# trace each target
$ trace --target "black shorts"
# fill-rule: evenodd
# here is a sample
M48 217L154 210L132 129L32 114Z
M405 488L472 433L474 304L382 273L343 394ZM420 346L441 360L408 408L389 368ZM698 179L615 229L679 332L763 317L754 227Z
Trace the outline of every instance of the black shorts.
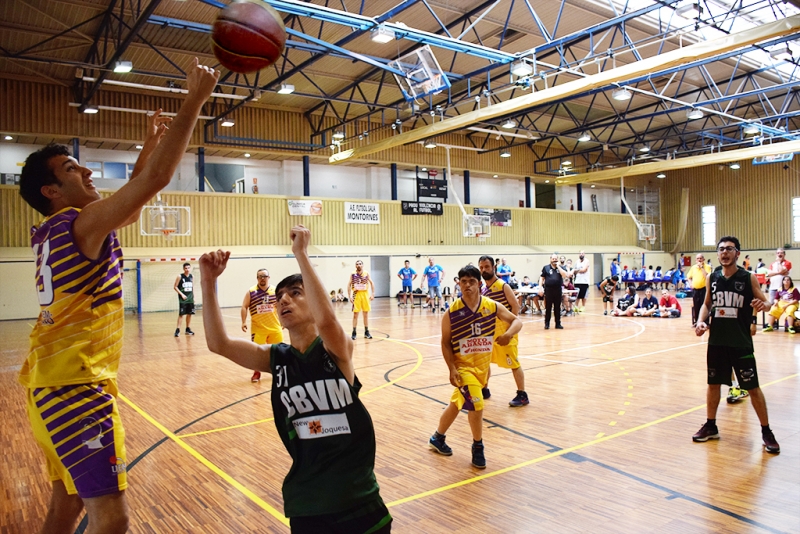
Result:
M195 315L195 303L179 303L179 316L190 315Z
M613 303L613 297L608 295L606 295L603 297L603 301L604 303L609 302Z
M707 361L708 385L724 384L729 386L732 384L731 377L731 370L735 372L740 388L746 390L751 390L759 387L755 356L754 358L753 350L713 345L708 345L707 352Z
M368 532L376 534L385 534L391 531L392 518L388 510L382 501L378 499L343 512L323 515L294 517L290 518L290 525L292 534L362 534Z
M410 286L403 285L401 291L401 293L410 294L413 292L412 287L412 286L408 285Z
M578 289L577 299L585 299L588 290L589 284L575 284L575 288Z

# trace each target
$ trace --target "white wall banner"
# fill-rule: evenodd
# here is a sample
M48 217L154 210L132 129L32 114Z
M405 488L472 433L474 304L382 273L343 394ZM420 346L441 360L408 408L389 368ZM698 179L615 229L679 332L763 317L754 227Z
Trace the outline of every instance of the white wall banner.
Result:
M318 216L322 215L322 202L319 200L287 200L289 213L290 216Z
M379 204L375 203L357 203L345 202L345 223L372 224L380 224Z

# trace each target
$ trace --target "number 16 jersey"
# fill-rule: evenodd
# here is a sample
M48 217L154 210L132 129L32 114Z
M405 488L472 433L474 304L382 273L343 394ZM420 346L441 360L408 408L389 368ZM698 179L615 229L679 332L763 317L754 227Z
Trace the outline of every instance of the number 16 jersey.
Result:
M497 316L497 302L482 296L479 305L474 313L460 298L455 300L448 310L451 328L451 346L453 351L455 367L460 371L467 371L473 374L482 383L486 383L492 354Z

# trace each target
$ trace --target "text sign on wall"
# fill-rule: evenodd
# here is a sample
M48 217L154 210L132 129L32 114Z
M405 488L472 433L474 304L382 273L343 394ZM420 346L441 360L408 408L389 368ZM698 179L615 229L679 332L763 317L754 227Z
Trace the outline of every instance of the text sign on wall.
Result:
M413 202L403 201L401 204L401 209L402 215L436 215L440 216L443 215L443 203L427 202Z
M322 215L322 202L318 200L287 200L288 208L290 216L318 216Z
M345 202L345 223L370 224L380 224L379 204L367 203L357 203Z

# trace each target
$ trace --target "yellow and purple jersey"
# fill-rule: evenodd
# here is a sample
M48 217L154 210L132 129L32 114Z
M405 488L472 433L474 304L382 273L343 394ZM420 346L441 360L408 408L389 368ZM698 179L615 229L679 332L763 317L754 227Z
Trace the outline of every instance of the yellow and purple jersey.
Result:
M466 305L461 298L455 300L448 310L451 327L450 341L454 356L454 364L457 369L467 371L476 376L480 382L485 384L488 379L488 372L491 359L496 328L497 310L497 302L482 296L480 303L475 313Z
M369 278L369 274L367 271L363 271L359 274L358 271L353 271L351 274L351 282L353 289L354 293L368 290Z
M92 261L81 253L73 239L72 227L80 212L78 208L66 208L44 219L40 226L32 228L31 243L36 260L36 285L40 306L40 314L30 336L30 350L20 372L19 380L25 387L36 388L91 383L116 378L121 353L123 332L122 253L115 231L111 232L106 238L98 258Z
M265 332L269 333L282 331L276 308L277 300L274 287L270 286L265 290L261 290L257 284L249 289L250 299L249 311L251 319L251 326L253 333Z
M482 295L501 304L510 311L512 310L511 306L504 292L504 286L507 285L502 279L496 279L494 283L490 286L483 285Z

